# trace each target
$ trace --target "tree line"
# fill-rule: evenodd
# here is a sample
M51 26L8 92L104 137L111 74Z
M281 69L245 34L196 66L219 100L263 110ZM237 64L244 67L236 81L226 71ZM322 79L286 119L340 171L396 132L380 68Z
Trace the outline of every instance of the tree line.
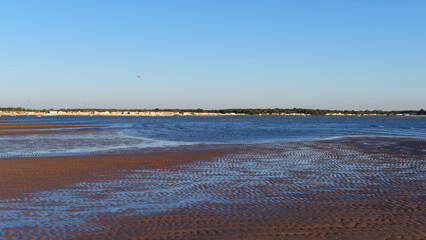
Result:
M399 114L420 115L426 115L426 111L422 109L418 110L401 110L395 111L373 110L338 110L316 109L292 108L293 109L271 108L236 108L228 109L206 110L200 108L194 109L161 109L157 108L153 109L99 109L95 108L91 109L81 109L77 108L73 109L44 109L40 110L32 109L27 109L20 107L0 107L0 111L23 111L46 112L54 110L65 111L97 112L103 112L107 111L114 112L124 111L129 112L145 112L143 111L159 112L164 111L180 113L186 112L195 113L199 113L204 112L208 113L229 114L233 113L237 114L254 115L270 115L293 114L303 114L315 116L320 116L328 114L337 114L339 113L347 115L370 115L374 114L379 115L395 115Z

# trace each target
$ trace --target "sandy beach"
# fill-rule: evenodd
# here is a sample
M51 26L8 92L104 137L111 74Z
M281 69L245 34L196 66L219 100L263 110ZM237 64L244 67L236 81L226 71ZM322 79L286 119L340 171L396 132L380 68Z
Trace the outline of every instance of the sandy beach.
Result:
M66 124L41 123L36 122L20 121L8 121L0 120L0 135L7 135L28 134L32 134L55 133L60 133L78 131L84 131L81 129L71 129L74 128L80 128L91 127L86 125ZM66 128L66 130L61 128ZM63 130L58 130L58 129L62 129Z
M219 149L176 149L166 152L111 155L71 156L31 158L0 158L0 213L3 217L0 221L0 239L34 239L38 238L55 239L426 239L425 182L425 154L426 144L424 140L401 138L344 138L335 140L288 142ZM36 124L27 126L37 128L45 125Z

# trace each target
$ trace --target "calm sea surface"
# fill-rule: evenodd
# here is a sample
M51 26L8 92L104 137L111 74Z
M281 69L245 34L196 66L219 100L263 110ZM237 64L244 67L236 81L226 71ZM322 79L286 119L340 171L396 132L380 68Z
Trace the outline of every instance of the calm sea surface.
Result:
M0 136L0 158L11 157L46 156L103 153L111 153L123 151L140 151L148 149L201 144L245 144L290 141L330 139L343 137L362 136L377 136L426 138L426 118L422 117L274 117L254 117L231 116L227 117L2 117L0 120L26 120L31 121L91 125L83 129L92 129L100 131L83 131L72 133Z

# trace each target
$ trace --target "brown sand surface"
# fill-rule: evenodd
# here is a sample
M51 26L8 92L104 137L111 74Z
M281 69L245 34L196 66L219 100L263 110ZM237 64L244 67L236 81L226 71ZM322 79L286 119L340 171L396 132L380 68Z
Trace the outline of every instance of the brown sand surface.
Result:
M124 174L124 170L142 168L169 168L178 165L201 159L207 159L211 157L216 157L236 151L234 150L221 151L213 150L211 151L177 152L169 153L141 154L112 155L78 156L46 157L34 158L12 158L0 159L0 198L10 198L30 192L51 190L53 189L64 188L74 183L96 181L118 177Z
M54 130L60 128L74 128L91 127L91 126L71 124L64 124L44 123L25 121L0 121L0 135L5 135L28 134L38 134L55 133L59 133L76 131L78 130ZM42 130L36 130L38 129L44 129ZM81 129L77 131L82 131ZM86 129L83 130L87 131Z
M345 202L324 200L323 202L297 205L298 204L223 204L209 207L224 209L226 213L206 213L197 209L190 208L159 215L139 217L113 216L115 217L105 216L98 224L106 230L77 234L70 234L69 238L82 239L375 239L426 239L424 222L426 218L424 209L419 211L423 206L417 202L424 200L414 196L402 197L400 202L396 202L380 200L365 202ZM313 199L319 196L312 195ZM322 197L333 198L329 196L320 196Z
M90 131L88 130L0 130L0 135L10 135L29 134L41 134L58 133L62 133L80 131Z
M55 124L47 123L49 124L33 123L0 123L0 129L40 129L59 128L64 128L83 127L88 127L90 126L86 126L71 124Z
M180 189L170 194L166 192L150 192L153 200L169 199L173 201L181 201L177 196L209 196L209 198L155 213L145 214L136 208L110 213L91 213L89 208L83 218L88 222L79 225L69 222L60 227L56 224L5 228L0 235L9 238L104 239L407 239L426 239L425 176L425 163L424 140L375 138L377 139L348 139L328 141L286 143L269 146L259 146L251 149L194 151L142 154L72 157L61 157L22 159L0 159L0 185L3 199L20 199L24 204L33 200L27 193L57 189L70 188L73 183L84 181L115 187L109 192L96 193L94 185L83 186L81 193L88 202L110 197L122 197L121 201L145 205L138 194L151 188L139 188L145 184L158 184L160 189L170 185ZM123 179L113 185L105 185L109 179ZM47 203L47 208L61 206ZM138 172L138 169L150 169L150 171ZM36 202L39 207L44 202Z
M0 124L7 123L16 123L14 124L19 123L40 123L40 121L36 121L22 120L8 120L0 119Z

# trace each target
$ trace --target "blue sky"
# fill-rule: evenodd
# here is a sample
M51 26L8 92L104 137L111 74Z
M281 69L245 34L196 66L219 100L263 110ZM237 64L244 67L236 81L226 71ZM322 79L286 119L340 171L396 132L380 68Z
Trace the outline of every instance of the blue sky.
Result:
M426 1L271 1L218 1L17 1L0 1L0 106L35 108L73 108L252 108L270 108L373 109L393 110L426 108ZM136 77L142 73L142 80Z

